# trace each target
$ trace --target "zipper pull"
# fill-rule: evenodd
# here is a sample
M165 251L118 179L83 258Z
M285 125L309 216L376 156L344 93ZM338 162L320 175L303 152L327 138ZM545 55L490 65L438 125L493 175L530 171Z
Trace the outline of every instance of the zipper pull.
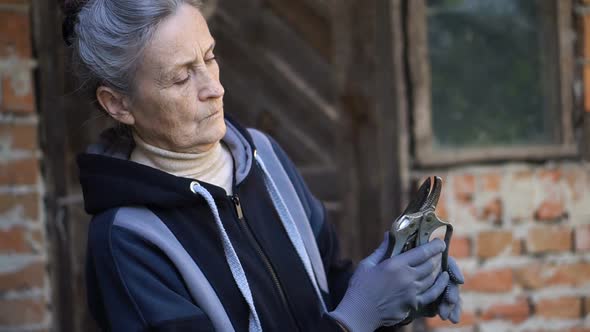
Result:
M236 195L235 194L232 198L239 220L243 220L244 218L242 209L240 201L238 196Z

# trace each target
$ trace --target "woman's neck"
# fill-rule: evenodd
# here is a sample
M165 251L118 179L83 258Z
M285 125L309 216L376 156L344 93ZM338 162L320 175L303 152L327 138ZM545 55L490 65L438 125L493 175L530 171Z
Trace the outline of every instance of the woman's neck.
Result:
M223 187L230 195L232 190L233 170L233 162L230 152L219 141L211 146L207 151L199 153L185 153L170 151L148 144L135 133L133 135L136 145L129 160L158 169L177 176L191 178Z

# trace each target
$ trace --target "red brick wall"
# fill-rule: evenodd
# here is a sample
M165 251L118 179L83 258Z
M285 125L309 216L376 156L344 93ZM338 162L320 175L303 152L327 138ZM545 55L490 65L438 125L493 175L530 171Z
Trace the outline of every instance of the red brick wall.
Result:
M47 253L44 230L42 202L42 184L39 165L40 155L38 140L38 119L35 107L33 73L35 63L32 52L31 23L29 2L24 0L0 0L0 331L43 331L48 329L50 318L47 308L49 284L46 268Z
M454 224L454 236L450 253L457 258L466 276L466 282L462 289L464 313L460 326L466 330L491 331L590 331L590 199L590 166L573 162L561 162L543 166L524 164L509 164L497 166L457 168L439 173L444 177L445 185L439 208L439 214ZM430 327L449 327L448 323L432 318L428 323Z

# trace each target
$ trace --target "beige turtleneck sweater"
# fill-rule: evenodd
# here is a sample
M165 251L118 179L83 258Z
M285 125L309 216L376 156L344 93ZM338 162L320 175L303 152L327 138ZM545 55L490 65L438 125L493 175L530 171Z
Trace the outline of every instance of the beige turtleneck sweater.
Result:
M162 149L149 144L143 140L135 133L132 134L136 144L129 160L158 169L177 176L191 178L216 185L226 190L228 195L232 195L233 167L233 162L231 153L224 145L219 142L213 146L210 150L202 153L182 153L174 152Z

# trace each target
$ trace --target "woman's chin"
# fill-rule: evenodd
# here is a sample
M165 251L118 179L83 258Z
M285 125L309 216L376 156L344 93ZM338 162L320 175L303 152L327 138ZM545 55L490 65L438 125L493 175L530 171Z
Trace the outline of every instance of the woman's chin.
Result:
M219 116L219 117L214 120L216 121L213 121L207 124L207 130L206 128L207 133L206 137L210 139L206 140L212 143L220 140L225 136L227 129L223 116Z

